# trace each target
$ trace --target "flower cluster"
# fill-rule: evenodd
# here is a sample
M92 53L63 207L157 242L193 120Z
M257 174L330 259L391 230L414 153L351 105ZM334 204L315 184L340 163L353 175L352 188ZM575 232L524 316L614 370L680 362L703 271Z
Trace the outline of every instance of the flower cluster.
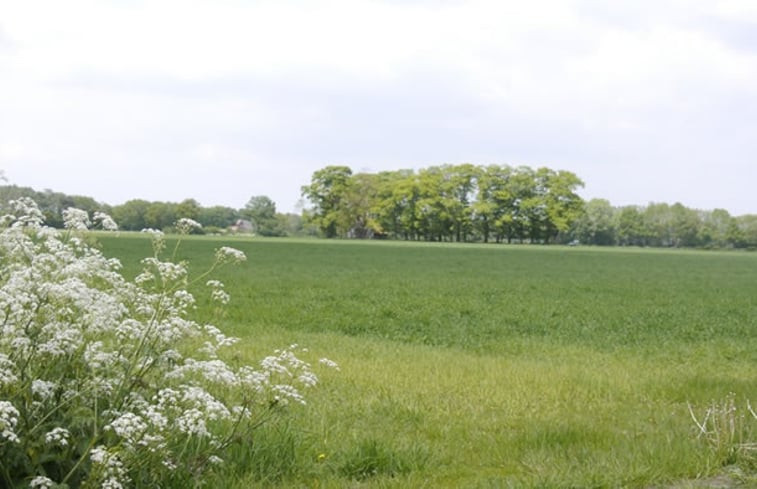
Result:
M120 275L120 263L103 255L75 232L92 224L86 212L73 209L64 210L66 233L43 226L42 214L32 200L22 199L9 203L10 212L0 218L0 370L0 486L14 487L22 483L31 487L88 486L119 488L147 480L163 486L162 481L194 482L223 462L222 451L244 431L259 425L271 411L289 403L305 403L302 390L318 383L310 364L297 357L299 351L294 345L263 359L258 366L233 366L222 360L222 350L236 342L214 326L194 322L195 299L186 289L189 281L186 265L162 260L163 234L152 231L154 255L142 261L143 270L132 282ZM246 260L243 252L224 246L217 250L211 270L221 265ZM213 299L224 305L230 299L220 281L207 281ZM117 229L110 217L97 213L92 219L104 229ZM196 227L192 220L182 220L175 227L188 233ZM336 367L330 360L322 359L321 364Z

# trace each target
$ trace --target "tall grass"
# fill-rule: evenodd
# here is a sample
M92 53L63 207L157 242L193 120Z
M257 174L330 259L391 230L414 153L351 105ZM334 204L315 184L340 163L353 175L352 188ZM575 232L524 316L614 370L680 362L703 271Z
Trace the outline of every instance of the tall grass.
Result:
M236 240L233 245L247 253L248 263L225 272L222 278L233 298L222 326L228 333L243 337L239 359L254 358L274 347L297 341L340 362L341 372L328 373L307 408L295 412L285 431L264 434L238 460L247 462L249 470L228 476L242 488L250 484L325 487L642 487L714 474L732 461L697 438L688 405L700 411L732 393L739 402L757 399L757 256L751 254L632 250L602 250L557 248L265 240ZM129 271L149 244L137 236L102 240L106 253L121 257ZM203 257L220 243L206 237L188 242L183 251L194 266L203 267Z

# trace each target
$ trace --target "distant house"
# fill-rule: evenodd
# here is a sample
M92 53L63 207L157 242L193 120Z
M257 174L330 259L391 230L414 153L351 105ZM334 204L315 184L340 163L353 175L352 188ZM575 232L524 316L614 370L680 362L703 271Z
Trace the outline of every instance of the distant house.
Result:
M237 219L230 227L230 231L236 233L251 233L254 231L254 227L251 221L243 219Z

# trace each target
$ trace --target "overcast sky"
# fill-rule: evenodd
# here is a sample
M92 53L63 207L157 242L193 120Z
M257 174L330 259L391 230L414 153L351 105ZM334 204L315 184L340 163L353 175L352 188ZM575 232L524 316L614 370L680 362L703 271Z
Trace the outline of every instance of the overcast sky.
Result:
M700 209L724 208L736 215L757 212L757 0L506 1L356 0L332 1L64 1L5 0L0 3L0 166L12 184L90 196L113 205L133 198L172 201L193 197L203 205L243 206L252 195L270 195L281 211L293 211L313 171L333 163L372 172L461 162L539 166L572 171L586 182L581 196L606 198L616 205L677 202Z

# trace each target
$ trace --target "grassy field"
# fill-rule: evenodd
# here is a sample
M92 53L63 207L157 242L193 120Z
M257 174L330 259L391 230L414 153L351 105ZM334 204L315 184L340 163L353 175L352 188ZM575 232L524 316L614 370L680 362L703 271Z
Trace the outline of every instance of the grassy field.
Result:
M757 466L747 452L715 451L696 435L687 404L701 414L712 400L724 400L732 392L738 406L757 399L757 254L658 250L465 245L377 242L201 238L186 240L179 254L200 271L209 263L214 248L228 244L246 252L249 262L219 273L233 299L223 319L207 318L243 340L237 349L242 360L254 361L271 350L295 342L340 363L341 372L323 372L322 384L310 394L308 407L294 410L284 422L265 429L235 456L246 460L246 469L228 476L239 487L270 485L305 487L663 487L673 482L710 476L729 466L738 466L752 484ZM105 253L122 259L127 275L134 275L150 248L146 237L126 235L101 239ZM753 441L757 440L756 422L742 430Z

